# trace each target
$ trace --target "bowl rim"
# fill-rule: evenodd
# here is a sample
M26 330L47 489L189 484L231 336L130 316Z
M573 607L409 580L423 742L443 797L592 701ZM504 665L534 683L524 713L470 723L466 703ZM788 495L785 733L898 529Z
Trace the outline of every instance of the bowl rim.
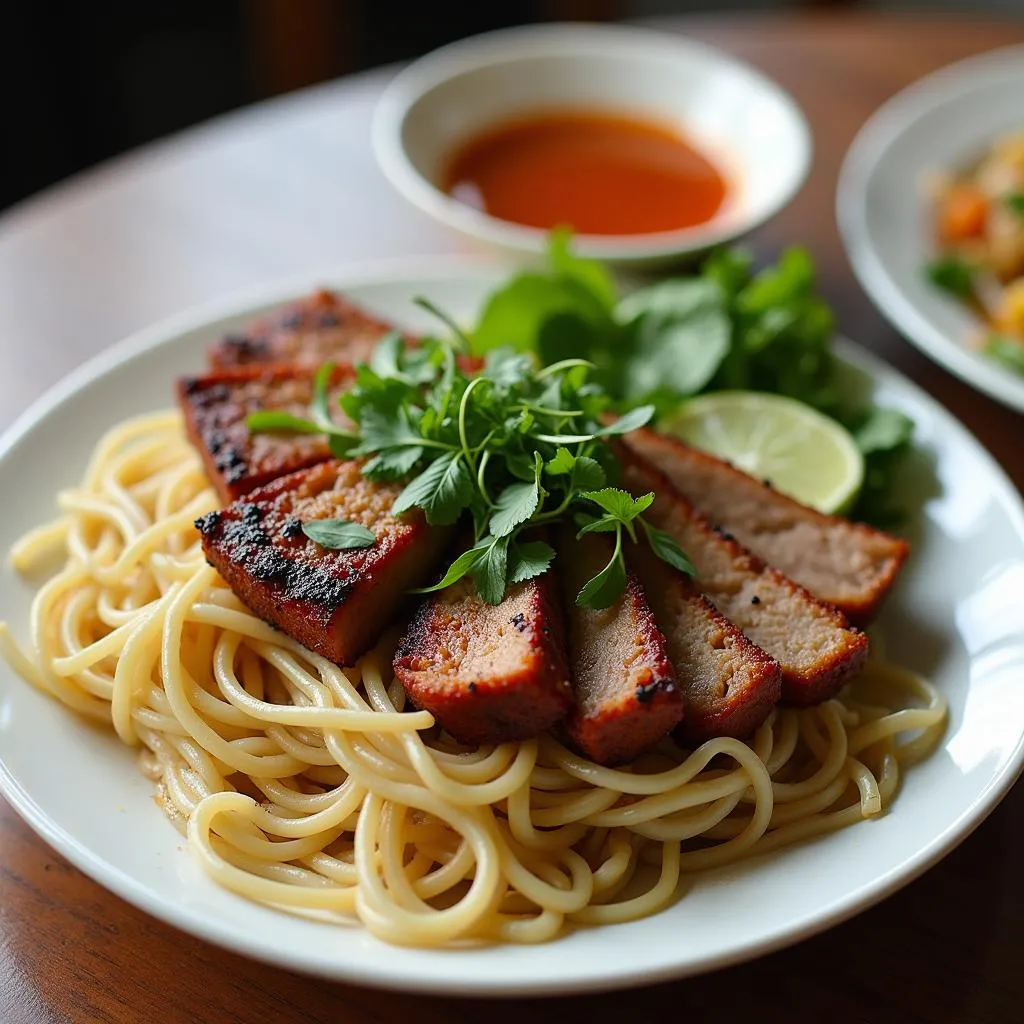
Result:
M791 126L798 145L790 178L771 203L728 219L715 216L703 224L662 232L632 235L576 235L576 251L587 257L623 262L699 252L746 234L779 213L801 191L813 163L813 136L807 117L791 95L760 69L713 46L678 34L635 26L566 22L499 29L459 40L431 52L402 68L385 88L377 102L372 119L372 143L377 163L393 187L409 202L451 228L499 247L530 253L544 252L547 230L508 222L466 205L442 191L416 169L403 146L402 131L407 115L419 100L444 83L491 65L568 52L596 54L613 50L620 54L650 57L653 48L668 56L704 58L737 71L779 104Z

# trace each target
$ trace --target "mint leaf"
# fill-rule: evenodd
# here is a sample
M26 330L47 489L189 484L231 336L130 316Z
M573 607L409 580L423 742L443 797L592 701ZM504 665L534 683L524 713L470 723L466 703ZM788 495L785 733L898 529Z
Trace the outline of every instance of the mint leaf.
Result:
M604 265L596 261L582 258L572 253L571 248L572 232L565 228L557 228L549 235L548 257L550 265L556 273L573 279L585 288L603 308L609 311L614 307L617 297L617 289L610 273Z
M555 551L550 545L542 541L530 541L519 543L512 543L509 549L507 567L509 584L520 583L540 575L547 571L555 557Z
M630 522L644 511L654 502L654 492L635 498L627 492L618 488L608 487L600 490L583 492L580 496L593 502L610 515L624 523Z
M323 428L318 424L287 412L276 410L262 410L250 414L246 419L246 426L249 431L255 433L273 431L293 432L307 434L324 434Z
M421 594L430 593L444 589L454 584L471 572L484 556L488 545L477 545L461 553L449 566L445 573L438 582L432 585L414 589L410 592Z
M577 606L600 610L611 607L624 591L626 583L626 573L621 551L621 533L617 540L613 555L605 567L582 587L577 596L576 601Z
M973 270L966 261L956 255L947 255L934 260L926 266L926 274L933 284L957 298L962 300L970 298L974 293Z
M508 546L508 537L497 537L484 549L481 559L473 566L472 575L481 599L492 605L500 604L505 595Z
M363 525L339 519L322 519L302 523L302 529L305 535L325 548L345 550L350 549L362 549L374 546L377 537L372 531Z
M693 577L698 576L695 567L670 534L654 527L641 517L640 522L643 528L652 551L656 555L663 561L679 571Z
M473 480L466 466L461 452L443 454L409 483L394 502L392 512L396 515L417 506L423 510L430 525L445 525L454 523L473 498L475 489Z

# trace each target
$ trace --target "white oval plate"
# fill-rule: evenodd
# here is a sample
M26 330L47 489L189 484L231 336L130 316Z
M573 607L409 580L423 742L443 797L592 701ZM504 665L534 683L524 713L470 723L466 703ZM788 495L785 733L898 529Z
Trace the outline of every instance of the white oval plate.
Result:
M1024 376L1017 375L972 349L969 342L982 325L966 308L928 282L922 268L934 254L932 205L926 192L929 174L957 169L979 157L999 134L1024 128L1024 46L1013 46L953 64L913 84L883 105L860 130L843 163L837 194L837 217L847 254L864 289L893 326L924 353L975 388L1024 413Z
M891 813L827 837L699 877L678 903L653 919L575 932L546 947L509 946L437 951L385 947L359 927L317 923L245 901L208 881L153 802L151 785L135 769L133 752L32 689L0 663L0 790L35 830L86 874L147 912L204 939L278 965L346 981L393 988L464 994L562 993L652 982L724 966L804 938L876 902L932 865L982 821L1014 782L1024 757L1024 518L1020 498L995 462L962 426L914 385L849 345L842 354L880 401L900 407L915 420L922 459L926 486L917 496L913 557L882 619L891 658L930 675L951 701L951 723L941 750L909 772ZM0 548L52 514L55 489L80 479L88 453L103 430L124 417L170 406L172 378L201 368L207 344L263 309L322 285L337 286L368 306L413 328L431 326L410 299L420 293L467 320L504 272L476 264L431 261L431 266L309 278L175 318L133 337L80 369L36 404L0 442ZM24 636L32 589L5 566L0 577L0 612Z

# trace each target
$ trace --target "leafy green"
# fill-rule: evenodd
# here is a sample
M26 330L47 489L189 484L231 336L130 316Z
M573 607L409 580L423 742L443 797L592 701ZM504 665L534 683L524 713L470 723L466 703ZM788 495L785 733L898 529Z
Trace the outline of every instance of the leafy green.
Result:
M302 529L306 536L326 548L343 550L350 549L363 549L373 546L377 540L374 532L362 525L339 519L322 519L302 523Z
M1003 202L1013 213L1024 218L1024 191L1014 191L1003 196Z
M279 410L261 410L248 415L246 422L248 429L253 432L283 431L297 433L320 434L324 432L320 425L307 419Z
M623 592L626 582L626 571L621 549L621 526L617 531L616 542L612 556L604 568L583 586L576 599L577 606L603 609L611 606Z
M540 575L547 571L555 557L555 550L544 541L528 541L511 545L508 558L508 583L513 584L523 582Z
M393 513L399 514L418 506L423 509L428 522L433 525L447 525L455 522L470 502L473 495L473 483L462 452L445 452L432 462L406 486L393 504Z
M983 350L985 354L1009 369L1019 374L1024 374L1024 341L1002 335L995 334L988 338Z
M926 275L934 285L961 300L968 299L974 294L973 269L967 261L957 255L949 254L937 258L926 265Z
M641 518L641 523L652 551L661 559L681 572L693 577L697 575L695 567L671 535L652 526Z

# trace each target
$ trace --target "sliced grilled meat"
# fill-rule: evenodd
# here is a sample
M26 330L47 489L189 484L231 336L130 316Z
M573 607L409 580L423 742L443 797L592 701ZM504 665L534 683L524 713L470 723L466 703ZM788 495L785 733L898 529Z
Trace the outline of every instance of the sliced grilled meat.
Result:
M696 743L719 736L747 737L763 722L780 698L782 674L777 662L749 639L705 598L690 578L659 559L641 537L640 543L627 545L627 562L639 577L658 624L664 632L667 653L675 669L677 681L684 699L684 717L679 731L685 742Z
M575 747L592 760L605 766L630 761L672 730L683 716L683 698L666 651L665 638L655 622L646 595L634 573L629 572L625 592L615 604L604 610L577 607L575 600L582 586L606 565L614 547L608 535L590 534L575 541L574 531L567 530L561 535L556 569L561 573L565 602L569 612L569 644L575 704L564 726Z
M326 290L321 290L306 298L266 315L241 333L226 336L210 349L209 356L210 365L215 370L254 364L292 363L315 369L327 361L352 364L367 360L380 340L395 330L393 325L364 311L342 296Z
M499 606L485 604L468 577L423 602L403 636L394 659L394 672L415 705L427 709L452 736L467 744L495 743L533 737L562 719L572 706L572 692L564 651L564 630L552 573L510 587Z
M785 702L800 706L818 703L833 695L861 670L868 654L868 638L850 625L839 610L814 598L808 591L752 555L724 530L716 529L678 493L664 475L630 451L623 451L623 485L634 493L656 492L656 499L645 515L653 525L668 532L687 553L697 570L697 586L725 617L779 663L782 671L782 697Z
M852 622L863 624L872 618L894 582L910 550L905 541L865 525L819 513L774 490L768 482L755 479L726 462L650 430L638 430L624 439L627 446L657 466L680 492L708 518L734 535L740 543L823 601L842 610Z
M429 527L419 513L393 516L390 509L402 485L367 482L357 462L332 460L278 479L225 508L197 520L207 558L248 608L310 649L341 665L351 664L375 643L403 604L409 588L421 584L434 569L450 534L446 528ZM357 550L328 550L306 536L302 524L322 519L341 519L365 525L376 534L374 546Z
M325 435L284 432L250 433L245 421L251 413L263 410L283 411L308 419L313 392L313 370L299 367L255 365L201 377L181 378L177 385L178 401L184 413L189 438L202 455L206 471L225 504L276 478L327 460L331 455ZM351 380L351 372L346 366L335 370L334 388L337 392ZM329 404L340 426L347 422L336 401Z

